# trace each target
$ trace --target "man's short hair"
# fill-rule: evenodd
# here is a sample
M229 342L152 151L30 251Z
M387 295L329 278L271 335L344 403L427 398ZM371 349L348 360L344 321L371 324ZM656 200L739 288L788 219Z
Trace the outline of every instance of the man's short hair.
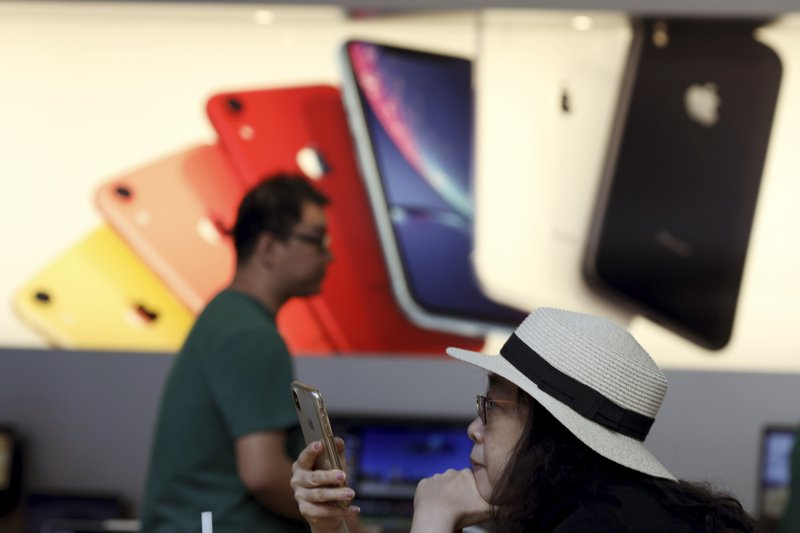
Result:
M324 206L329 204L329 198L312 186L308 180L301 176L281 173L266 178L247 193L240 204L235 225L232 231L237 257L237 265L248 259L253 252L259 236L266 231L283 240L287 239L295 225L301 220L303 205L309 203Z

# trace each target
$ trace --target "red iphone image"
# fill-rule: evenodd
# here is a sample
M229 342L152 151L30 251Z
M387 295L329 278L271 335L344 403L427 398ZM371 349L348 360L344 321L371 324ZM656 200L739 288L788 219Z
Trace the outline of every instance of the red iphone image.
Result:
M207 103L207 111L224 147L244 183L251 185L275 172L285 171L304 175L331 200L328 216L333 259L320 295L308 299L311 310L336 351L347 353L358 352L421 354L443 354L444 348L451 345L482 347L483 338L464 336L421 327L411 322L399 308L392 293L389 275L381 251L379 238L367 195L357 164L340 93L337 87L320 85L217 94Z

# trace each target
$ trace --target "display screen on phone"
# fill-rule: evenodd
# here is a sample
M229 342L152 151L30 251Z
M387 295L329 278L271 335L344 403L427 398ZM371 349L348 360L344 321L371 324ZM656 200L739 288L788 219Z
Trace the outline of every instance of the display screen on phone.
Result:
M375 207L387 210L407 286L416 304L429 311L515 325L525 316L521 312L491 300L481 291L472 265L474 204L473 191L473 101L471 61L465 59L362 42L350 42L347 46L348 59L353 71L379 176L366 179L380 179L384 205Z

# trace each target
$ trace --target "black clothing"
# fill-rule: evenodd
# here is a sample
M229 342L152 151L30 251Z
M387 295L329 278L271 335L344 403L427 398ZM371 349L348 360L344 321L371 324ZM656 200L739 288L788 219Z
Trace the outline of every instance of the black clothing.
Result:
M670 511L650 492L634 484L605 484L601 487L596 487L590 490L579 490L571 497L565 499L562 504L550 510L542 510L542 531L557 533L689 533L697 530L685 520Z

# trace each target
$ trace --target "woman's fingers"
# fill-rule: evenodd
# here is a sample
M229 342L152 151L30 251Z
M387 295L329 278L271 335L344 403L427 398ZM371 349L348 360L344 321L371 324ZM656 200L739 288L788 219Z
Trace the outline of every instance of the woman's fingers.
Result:
M345 448L345 441L337 436L334 440L336 446L337 452L339 459L340 464L345 470L347 467L347 462L346 457L344 452Z
M331 503L350 502L355 496L353 489L346 487L331 487L308 488L300 487L295 489L295 494L298 500L302 500L311 503Z
M345 508L335 505L330 505L315 503L310 503L298 498L299 508L300 512L312 527L312 531L340 531L342 525L347 517L359 515L360 509L354 506L349 506Z
M328 528L337 529L344 517L357 515L360 511L358 507L349 505L355 495L352 489L345 487L321 487L311 488L295 487L295 496L301 513L312 526L313 530L322 530Z
M316 459L325 451L322 442L317 441L308 445L301 453L293 464L292 469L291 485L301 513L312 526L313 531L338 531L345 517L355 516L360 512L359 508L350 504L355 496L353 489L345 486L346 476L345 472L341 470L313 470ZM337 451L343 457L344 442L338 438L336 442Z
M345 443L343 439L339 437L335 437L334 441L335 441L336 446L338 454L342 454L344 453Z
M414 519L416 527L412 531L426 531L431 529L431 524L443 524L447 527L452 529L478 523L488 518L490 513L490 505L482 499L478 491L472 471L468 469L458 470L451 470L444 473L435 475L420 481L415 492L414 507Z
M324 447L321 441L315 441L306 446L301 452L293 465L293 470L298 469L304 469L310 471L313 467L318 456L323 452Z
M317 470L313 471L305 470L295 470L292 477L291 482L293 488L301 487L306 488L311 488L325 486L344 486L346 477L344 472L339 470Z
M318 456L324 452L324 445L319 441L315 441L308 445L300 454L297 459L292 465L292 486L298 485L309 487L329 484L338 485L343 485L347 475L341 470L313 470L313 468Z

